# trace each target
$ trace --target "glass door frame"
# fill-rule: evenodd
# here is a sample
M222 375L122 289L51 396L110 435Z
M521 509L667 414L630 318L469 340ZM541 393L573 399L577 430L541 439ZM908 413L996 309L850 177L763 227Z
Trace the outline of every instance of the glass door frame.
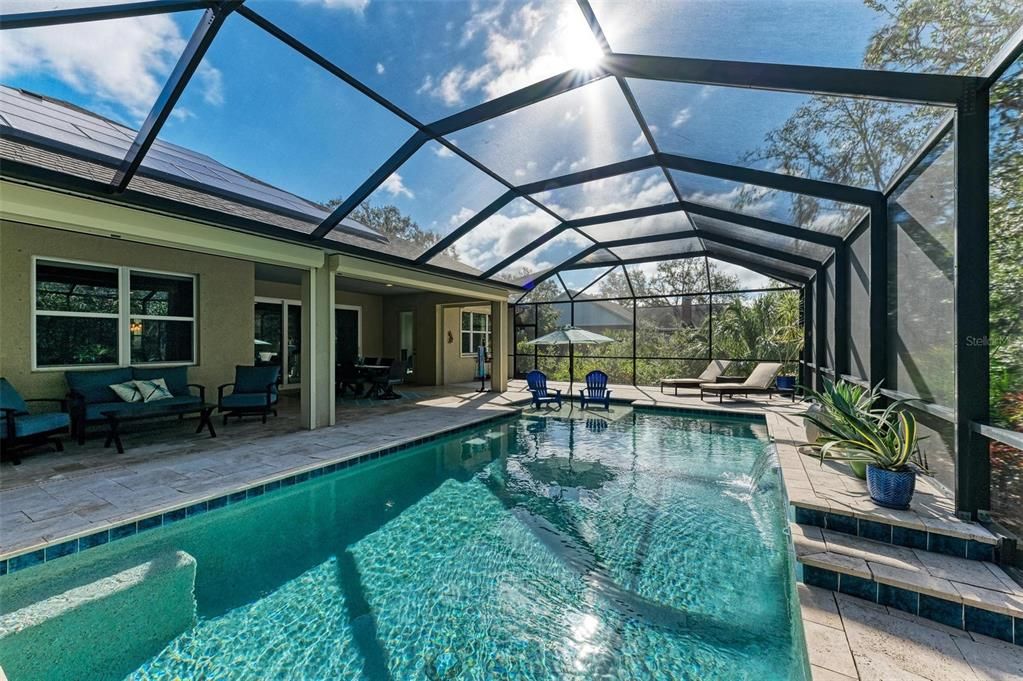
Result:
M281 306L281 332L282 336L279 340L281 349L281 389L297 389L301 387L301 382L289 382L288 369L290 365L290 355L288 339L289 307L297 307L300 311L302 307L301 300L260 296L255 296L253 304L260 303Z

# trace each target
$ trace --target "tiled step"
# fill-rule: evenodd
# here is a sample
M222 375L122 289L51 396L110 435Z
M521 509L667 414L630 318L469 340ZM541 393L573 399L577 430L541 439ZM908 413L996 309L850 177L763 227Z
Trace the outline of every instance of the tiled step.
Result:
M815 526L791 523L790 528L803 583L854 596L936 621L949 626L1023 645L1023 588L993 563L958 557L875 541Z

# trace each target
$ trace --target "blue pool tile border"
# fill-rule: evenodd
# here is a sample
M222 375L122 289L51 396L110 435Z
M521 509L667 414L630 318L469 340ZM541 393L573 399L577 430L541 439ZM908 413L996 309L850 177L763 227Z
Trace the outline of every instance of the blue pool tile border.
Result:
M844 514L837 514L794 505L794 514L795 522L802 525L809 525L885 543L963 558L989 562L997 562L997 545L911 528L851 516Z
M885 584L864 578L810 565L801 564L801 581L805 584L849 595L890 607L961 630L985 635L1023 647L1023 619L1000 613Z
M11 556L0 561L0 577L37 565L71 555L152 529L164 526L245 501L274 491L317 479L325 475L349 468L396 453L496 422L518 418L522 413L520 409L505 413L498 413L473 423L459 426L394 445L384 447L341 461L321 466L311 471L305 471L210 499L193 503L168 511L117 525L101 531Z

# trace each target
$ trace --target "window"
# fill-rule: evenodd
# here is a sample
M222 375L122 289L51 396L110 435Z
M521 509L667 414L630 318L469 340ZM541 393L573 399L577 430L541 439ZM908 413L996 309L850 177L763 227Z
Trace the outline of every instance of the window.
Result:
M195 278L190 275L158 273L119 267L39 259L35 261L33 339L34 359L33 368L169 363L195 363Z
M490 345L490 313L463 311L461 315L461 355L475 355L477 348L481 345L489 349Z

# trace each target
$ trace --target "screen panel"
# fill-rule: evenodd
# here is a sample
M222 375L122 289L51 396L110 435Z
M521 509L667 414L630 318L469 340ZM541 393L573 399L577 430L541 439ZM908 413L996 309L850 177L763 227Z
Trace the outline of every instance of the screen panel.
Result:
M671 213L617 221L588 226L578 228L581 232L600 242L686 231L692 228L687 214L681 211Z
M532 196L566 220L606 214L664 204L675 200L675 194L660 167L545 191Z
M628 81L661 151L716 162L770 171L779 169L786 174L882 191L939 121L947 115L948 108L744 88L718 87L708 85L632 79Z
M613 79L605 78L455 133L449 137L466 151L513 184L518 185L648 155L652 153L619 87Z
M238 177L246 177L271 200L287 191L320 206L345 198L414 133L413 127L237 14L228 17L198 69L175 106L144 166L162 169L175 165L204 183L232 192L242 185ZM210 165L210 158L231 169L230 174Z
M713 235L737 239L755 246L760 246L778 251L804 256L822 262L831 255L832 249L828 247L802 240L720 220L699 215L692 215L691 218L698 231Z
M949 407L954 406L954 264L955 211L954 145L950 133L927 154L889 197L888 260L888 367L886 386Z
M420 255L441 238L447 235L505 193L506 187L472 165L438 142L430 140L385 180L350 216L357 220L361 212L393 206L407 222L399 228L401 237L411 241Z
M740 183L676 170L672 170L671 174L683 199L692 202L835 235L844 236L866 215L867 209L863 207L820 199L805 195L779 191L759 186Z
M739 0L679 3L672 0L646 0L641 3L626 3L615 0L593 0L592 6L612 49L619 52L741 61L942 73L978 74L1023 21L1023 8L1016 2L993 3L970 1L955 4L955 11L942 11L943 4L837 2L833 0L808 0L786 3Z
M849 244L849 271L846 278L849 283L849 317L848 366L850 374L865 380L870 380L869 364L871 343L870 324L870 232L868 227Z

